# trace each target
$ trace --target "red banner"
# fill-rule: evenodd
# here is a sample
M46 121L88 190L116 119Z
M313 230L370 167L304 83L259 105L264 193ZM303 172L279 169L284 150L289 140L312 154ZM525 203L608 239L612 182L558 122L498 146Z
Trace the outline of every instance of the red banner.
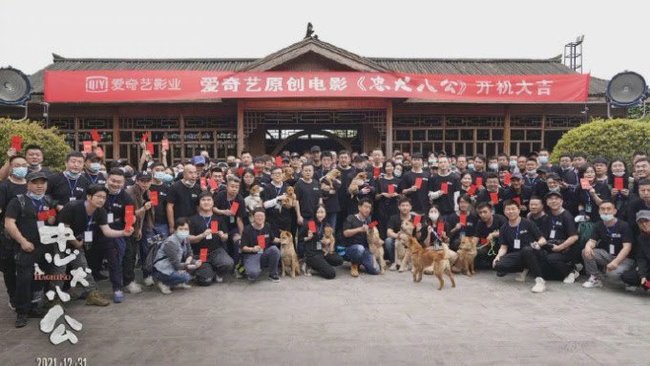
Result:
M460 102L555 103L583 102L587 101L590 75L584 74L529 75L454 75L386 73L340 72L221 72L179 70L169 71L141 70L110 70L84 71L45 71L45 100L50 103L178 101L235 98L349 97L396 98L412 98L437 101Z

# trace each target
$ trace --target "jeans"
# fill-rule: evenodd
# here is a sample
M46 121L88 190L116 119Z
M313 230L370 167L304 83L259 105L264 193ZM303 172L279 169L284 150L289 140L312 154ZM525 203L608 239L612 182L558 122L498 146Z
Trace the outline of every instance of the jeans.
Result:
M278 276L278 265L281 255L279 248L275 244L265 249L263 253L249 253L242 255L244 265L248 279L252 281L256 280L261 275L262 267L268 266L270 271L270 276Z
M395 247L396 239L391 237L387 237L385 240L384 244L385 248L385 259L392 263L395 263Z
M154 269L153 277L155 278L167 286L172 287L180 284L189 282L192 278L190 274L186 272L175 271L168 275L161 273Z
M111 238L102 243L108 263L109 271L109 277L112 285L113 291L121 290L123 286L123 273L122 262L123 262L126 249L126 242L125 238Z
M169 235L169 229L168 224L155 224L154 227L154 231L155 233L160 235L164 238L167 238Z
M327 215L325 221L325 222L331 226L334 232L336 232L337 222L338 212L330 212L332 213L327 213Z
M380 269L378 264L374 260L373 255L368 249L363 246L358 244L354 244L346 247L345 256L353 265L362 265L367 273L372 275L376 275L380 273Z

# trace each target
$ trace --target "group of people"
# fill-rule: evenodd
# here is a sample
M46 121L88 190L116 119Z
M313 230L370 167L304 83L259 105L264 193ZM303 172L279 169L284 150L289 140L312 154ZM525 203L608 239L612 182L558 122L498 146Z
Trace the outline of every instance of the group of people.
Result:
M145 149L137 167L123 161L106 162L95 153L69 152L63 172L53 172L44 165L41 147L28 144L21 153L9 148L7 161L0 169L1 268L12 308L17 312L16 327L26 326L28 317L40 317L50 301L43 299L43 289L68 289L71 270L89 267L88 286L69 288L70 292L90 305L107 306L111 301L97 289L97 281L110 280L113 303L125 301L124 292L138 294L143 288L135 279L139 260L144 286L157 286L164 295L172 289L223 282L229 275L255 282L267 266L269 281L278 282L282 232L290 233L304 271L332 280L336 275L335 267L349 261L351 277L382 271L369 246L367 232L377 226L391 270L404 270L397 255L401 235L414 236L427 251L446 243L452 253L462 241L470 240L477 246L476 269L494 269L498 277L519 272L517 280L534 277L533 292L545 292L547 279L572 283L584 272L584 287L601 287L605 278L624 282L629 291L646 286L650 248L650 160L642 153L635 154L632 167L627 168L625 160L596 158L589 161L584 153L562 154L557 165L549 164L549 151L544 150L525 156L499 154L495 157L395 152L387 158L379 148L367 154L323 151L317 145L302 154L286 151L276 158L268 155L254 157L248 152L216 162L205 152L175 166L168 166L166 156L157 162ZM42 243L39 228L61 224L73 232L66 249ZM74 260L55 267L52 256L66 257L72 250L76 255ZM403 221L412 221L414 232L403 233ZM34 275L36 268L49 276L45 282Z

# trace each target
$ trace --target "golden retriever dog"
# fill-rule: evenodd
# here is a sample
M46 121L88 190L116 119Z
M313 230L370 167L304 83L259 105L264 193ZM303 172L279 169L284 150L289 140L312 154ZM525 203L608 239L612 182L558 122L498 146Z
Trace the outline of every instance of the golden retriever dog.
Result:
M249 218L252 222L253 213L256 208L261 207L263 208L263 202L260 196L262 189L260 185L253 185L250 190L250 194L244 199L246 208L249 213Z
M287 231L280 231L281 256L282 274L283 278L288 273L293 279L295 276L300 274L300 268L298 259L296 251L294 247L294 242L293 237L291 233Z
M323 236L321 240L322 249L324 255L334 252L335 248L335 240L334 231L332 227L330 226L326 226L323 231Z
M282 207L289 209L294 207L297 199L297 197L295 193L294 187L290 186L288 186L285 194L285 198L282 202Z
M375 261L379 263L381 270L381 274L384 274L386 269L386 263L384 259L384 250L383 246L384 242L381 238L378 231L377 227L373 227L368 229L367 234L368 246L370 251L373 255Z
M402 223L398 237L395 244L395 255L396 261L399 265L399 272L403 272L407 270L407 266L411 266L411 257L409 248L409 244L410 240L413 236L414 228L413 222L409 220L402 221Z
M348 191L350 193L351 197L353 197L358 194L361 188L365 183L368 178L368 176L366 172L359 172L354 178L351 182L349 186Z
M441 290L444 286L443 274L447 274L452 284L452 287L455 287L455 281L451 269L447 253L447 244L442 243L443 249L434 250L433 248L424 249L416 239L412 237L409 242L409 248L411 252L414 267L413 278L413 282L421 282L424 270L426 267L433 266L434 271L434 275L438 278L439 284L438 290Z
M341 172L337 169L332 169L323 177L322 181L323 181L332 188L334 185L334 181L338 180L341 176Z
M466 236L462 238L457 254L458 252L458 259L455 265L460 268L465 275L472 276L475 272L475 259L477 255L477 242L470 237Z

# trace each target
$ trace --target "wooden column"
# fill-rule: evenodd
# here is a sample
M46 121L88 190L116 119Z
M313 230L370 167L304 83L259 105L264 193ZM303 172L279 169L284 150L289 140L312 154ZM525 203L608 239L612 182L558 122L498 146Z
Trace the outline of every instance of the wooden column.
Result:
M244 149L244 106L243 102L238 100L237 103L237 156L239 157Z
M181 154L180 158L181 162L185 161L185 127L184 114L181 113L179 116L180 136L180 140ZM173 167L173 157L170 163Z
M386 155L387 159L392 158L393 150L393 105L392 101L389 101L386 111L386 127L385 131L386 135Z
M121 137L120 139L119 119L119 115L117 114L113 114L113 138L112 142L113 146L113 159L115 160L120 159L120 150L121 144L120 146Z
M511 139L511 117L510 106L506 104L505 108L504 123L504 136L503 134L504 142L504 150L503 148L504 153L510 155L511 153L510 149Z

